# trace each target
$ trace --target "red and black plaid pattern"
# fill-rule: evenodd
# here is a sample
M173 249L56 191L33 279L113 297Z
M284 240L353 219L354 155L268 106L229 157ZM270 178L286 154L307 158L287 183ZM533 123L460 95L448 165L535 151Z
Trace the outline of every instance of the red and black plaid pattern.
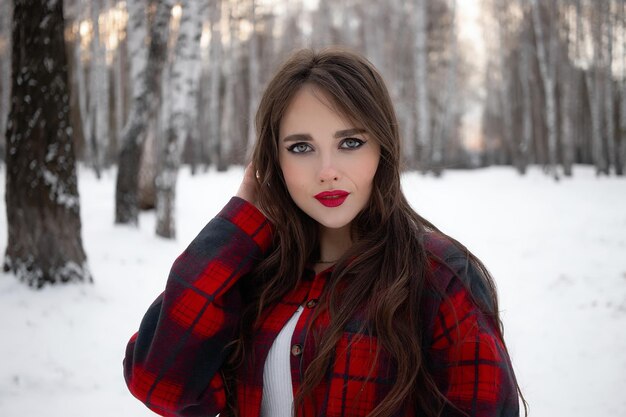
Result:
M238 198L233 198L217 217L210 222L173 265L165 291L148 310L138 331L129 342L124 363L126 380L131 392L155 412L167 416L213 416L224 411L226 394L220 370L226 355L224 348L234 337L242 302L237 283L270 248L272 227L255 207ZM460 411L476 417L499 416L515 416L519 414L517 396L511 365L494 323L477 308L467 290L476 271L468 268L463 256L448 240L430 233L425 242L428 251L433 254L431 266L438 291L425 298L423 309L429 323L428 353L429 365L437 382L452 404L445 409L444 417L463 415ZM332 365L327 378L297 412L300 417L335 416L367 416L390 390L395 380L395 369L389 357L380 349L375 335L357 332L360 323L354 323L347 329L336 347ZM299 389L305 371L315 356L314 338L310 332L323 330L329 317L322 313L311 327L315 308L330 275L330 270L315 275L308 269L299 286L279 303L264 313L259 327L254 336L253 361L239 372L236 396L241 417L258 417L260 413L264 362L274 339L300 305L305 306L292 337L291 364L294 394ZM437 295L442 291L448 295L447 302Z

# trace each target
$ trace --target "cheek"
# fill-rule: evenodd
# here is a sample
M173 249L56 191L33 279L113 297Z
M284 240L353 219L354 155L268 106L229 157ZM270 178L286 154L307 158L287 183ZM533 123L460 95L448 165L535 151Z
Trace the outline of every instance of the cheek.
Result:
M371 188L372 187L374 178L378 168L380 156L376 153L371 155L364 161L359 165L358 169L359 177L363 179L361 184L366 187Z
M301 183L301 179L303 178L302 174L298 168L298 164L291 161L280 160L280 165L283 176L287 189L287 190L293 199L295 193L302 187Z

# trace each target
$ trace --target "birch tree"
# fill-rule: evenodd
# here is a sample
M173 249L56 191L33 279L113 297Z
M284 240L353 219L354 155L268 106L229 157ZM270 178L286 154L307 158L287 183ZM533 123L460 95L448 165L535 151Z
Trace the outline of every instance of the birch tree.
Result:
M35 8L32 1L14 0L11 109L8 127L6 189L8 241L4 262L4 272L10 271L28 285L39 288L47 284L92 281L82 244L80 214L74 153L69 116L69 99L67 65L64 38L63 4L61 0L42 0Z
M224 171L233 160L234 137L236 137L237 125L236 111L235 110L238 67L239 42L238 20L236 6L230 2L223 5L227 8L226 14L229 24L229 46L224 56L224 72L225 82L223 103L220 126L219 161L217 167L218 171Z
M604 21L604 25L605 33L603 37L606 41L606 54L604 58L604 79L605 83L604 88L604 110L606 129L608 163L616 169L620 165L618 153L616 151L614 115L614 97L612 64L613 62L613 10L611 1L606 1L602 8L602 17Z
M562 158L563 172L565 176L572 176L572 166L575 161L575 151L573 119L573 115L576 111L574 97L577 85L575 73L568 59L570 52L570 45L567 41L570 37L571 27L569 16L564 21L564 28L565 48L564 55L565 59L560 60L560 80L562 95L560 102L561 135L562 139Z
M246 160L250 158L256 137L255 126L254 120L260 97L260 72L259 41L256 26L257 19L256 0L250 0L249 18L251 27L250 37L248 41L248 89L249 93L248 108L248 127L246 153Z
M392 20L392 27L404 28L400 31L396 31L395 37L390 36L388 40L393 47L388 48L386 59L393 61L394 65L390 66L389 76L391 81L389 84L391 97L396 103L400 133L402 138L402 153L404 166L409 168L414 166L416 150L415 131L415 96L413 91L415 84L412 79L413 72L412 63L413 59L412 54L400 54L400 50L405 50L406 46L411 47L413 43L412 33L409 29L408 21L399 19L409 19L411 4L400 0L394 0L396 10L398 17Z
M209 58L209 80L208 95L209 109L207 114L209 135L208 140L209 159L215 166L219 165L220 123L221 110L220 103L220 88L222 80L222 75L221 68L223 52L220 25L222 14L222 1L215 1L210 6L210 13L211 35Z
M592 154L597 174L609 174L608 162L605 156L604 142L602 124L602 109L603 105L602 94L603 83L602 82L602 13L596 10L590 3L586 6L592 11L590 19L591 21L591 33L593 49L591 64L591 68L585 72L585 80L589 97L591 112L592 136Z
M545 93L546 119L548 135L548 161L551 172L555 179L558 179L557 164L557 127L555 85L555 81L556 72L553 63L555 59L554 54L556 53L554 36L550 33L545 36L540 14L539 5L537 0L531 0L532 20L535 32L537 53L542 82ZM546 49L546 41L548 45Z
M456 105L460 100L458 86L458 57L459 53L458 48L456 26L456 0L452 0L451 5L450 16L451 22L449 26L448 36L449 52L449 64L446 70L445 87L443 90L442 104L433 130L431 164L434 172L436 176L441 175L443 168L446 139L448 134L452 129L453 119L456 115Z
M498 34L499 45L497 52L499 71L501 77L501 81L499 91L499 102L502 118L502 142L509 150L515 150L515 137L513 121L513 100L511 95L512 89L512 80L513 74L509 67L510 63L509 58L512 42L510 38L514 36L512 32L512 19L510 15L510 11L506 0L496 0L495 5L499 29ZM523 172L515 152L511 152L514 163L520 172Z
M126 72L125 68L127 63L126 54L124 30L125 24L119 20L116 20L116 25L115 29L119 38L112 65L112 72L113 76L112 83L114 87L114 100L113 105L115 120L115 128L112 137L116 146L110 150L116 153L118 145L121 139L123 129L125 122L127 96L126 91ZM116 0L109 0L111 7L117 7L121 9L120 6L113 4Z
M525 30L522 40L521 47L521 59L520 78L522 89L522 139L519 146L519 152L517 169L521 174L525 174L529 161L529 154L532 143L533 131L533 113L531 83L534 79L533 62L533 52L531 34L529 30ZM523 11L527 17L530 13L530 10L526 6Z
M85 133L88 139L92 163L98 179L104 164L104 155L109 142L109 80L106 62L106 48L101 38L100 15L104 8L103 0L91 0L90 5L90 14L92 25L92 32L90 62L89 105L88 117L91 119L89 125L90 129Z
M168 238L175 238L175 201L177 176L185 140L196 120L195 105L200 66L200 40L202 29L202 18L204 10L198 1L192 0L186 0L181 3L182 13L178 38L176 45L176 56L173 62L169 83L172 87L171 102L171 110L165 131L165 143L161 148L162 152L156 184L157 194L157 224L156 231L157 235Z
M157 0L155 15L150 30L150 45L145 69L137 76L133 68L133 79L138 78L137 90L133 92L133 97L129 116L122 135L122 142L118 162L118 171L116 185L116 205L115 222L123 224L138 224L138 174L141 152L146 136L146 131L150 120L154 118L160 103L161 79L163 67L166 59L169 36L169 24L173 0ZM144 12L145 4L142 0L131 0L127 2L131 21L129 28L132 32ZM131 53L136 51L134 40Z
M428 82L428 52L427 48L428 16L427 0L414 0L414 24L415 32L414 36L413 53L415 61L414 68L414 77L416 96L417 139L422 171L427 171L430 153L431 133L431 124ZM405 140L412 140L410 137Z

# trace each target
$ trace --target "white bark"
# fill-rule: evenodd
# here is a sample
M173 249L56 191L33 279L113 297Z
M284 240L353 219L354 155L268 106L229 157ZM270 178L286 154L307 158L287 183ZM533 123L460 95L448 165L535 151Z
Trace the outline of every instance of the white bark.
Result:
M549 166L555 179L558 179L558 174L556 166L557 160L557 139L555 85L554 72L548 60L554 61L554 56L549 57L547 53L555 54L553 34L548 34L547 39L549 43L549 53L546 47L546 41L539 12L539 6L537 0L530 0L532 7L533 23L536 39L536 45L540 71L545 93L546 120L548 135L548 158Z
M90 15L92 23L92 37L90 67L89 110L89 117L91 118L90 129L86 134L91 150L92 163L98 178L100 177L100 172L104 164L104 154L109 141L109 103L108 80L108 71L106 61L106 49L104 44L101 40L99 20L100 14L104 9L102 0L93 0L90 4Z
M415 9L414 12L414 25L415 31L413 49L415 62L414 65L414 77L416 96L417 136L417 140L420 152L421 167L423 171L428 169L427 164L430 158L431 131L430 120L430 108L428 84L428 60L427 39L428 15L427 0L414 0Z
M157 197L157 234L164 237L171 238L175 237L175 201L177 176L185 141L191 129L192 123L195 122L196 96L200 72L200 42L203 18L203 10L200 6L200 2L193 0L186 0L181 2L182 10L178 40L176 44L176 55L171 70L169 84L172 88L170 98L171 107L170 116L164 120L167 124L165 131L165 142L161 150L162 154L159 174L156 181Z
M146 70L148 53L147 46L147 17L146 12L147 6L144 0L131 0L126 3L128 12L127 37L128 53L130 60L130 85L132 100L137 100L143 94L144 86L141 80Z
M76 79L77 89L78 107L83 132L85 160L92 161L91 152L91 147L89 140L91 137L91 117L89 117L88 98L89 89L85 77L85 67L83 62L82 47L82 36L79 29L77 35L76 44L74 48L74 72ZM79 7L76 20L80 22L87 18L87 10L83 7Z
M125 105L126 99L124 76L124 68L125 58L122 54L121 42L117 48L113 65L113 78L112 82L114 87L114 94L115 128L115 134L114 134L116 145L118 146L121 139L122 131L125 121ZM117 151L117 148L113 150Z
M150 28L150 41L148 57L142 73L137 77L138 85L133 87L133 98L128 118L122 133L122 141L118 159L118 169L116 181L116 209L115 222L119 224L138 224L138 175L141 153L147 130L150 123L157 115L161 98L160 93L161 89L163 68L167 56L170 27L170 21L173 4L173 0L158 0L156 4L153 21ZM132 0L129 4L129 12L132 8L131 20L135 23L141 19L145 9L143 0ZM135 41L133 47L145 48L145 44L138 45ZM133 25L129 24L129 31L136 29ZM137 1L141 4L131 4Z

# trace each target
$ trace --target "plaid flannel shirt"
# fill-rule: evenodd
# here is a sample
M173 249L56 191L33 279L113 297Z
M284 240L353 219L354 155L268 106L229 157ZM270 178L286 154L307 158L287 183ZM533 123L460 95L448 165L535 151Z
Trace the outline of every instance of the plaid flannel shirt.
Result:
M221 368L226 358L225 345L235 337L242 304L237 281L248 273L271 247L272 229L266 218L252 205L235 197L201 232L173 264L165 290L148 309L136 334L129 341L124 362L124 375L130 392L156 413L166 416L206 416L225 415L226 393ZM472 300L465 286L475 284L465 258L449 241L430 232L425 242L427 251L433 255L430 264L440 290L445 291L451 302L441 302L435 291L423 302L423 311L429 319L426 341L428 364L440 389L454 406L446 406L442 415L446 417L463 415L456 408L473 417L519 416L517 394L511 365L492 320L483 315ZM375 335L355 333L360 327L356 318L346 329L337 346L328 377L315 389L312 397L297 412L297 416L365 416L378 404L394 384L395 367L382 348L374 364L377 341ZM299 389L305 371L315 355L313 337L306 338L309 322L329 275L328 271L316 275L309 270L301 285L263 315L259 329L254 338L254 364L240 370L235 394L240 417L256 417L260 416L264 361L275 338L300 305L305 306L292 337L290 360L294 393ZM414 410L402 410L398 415L415 415Z

